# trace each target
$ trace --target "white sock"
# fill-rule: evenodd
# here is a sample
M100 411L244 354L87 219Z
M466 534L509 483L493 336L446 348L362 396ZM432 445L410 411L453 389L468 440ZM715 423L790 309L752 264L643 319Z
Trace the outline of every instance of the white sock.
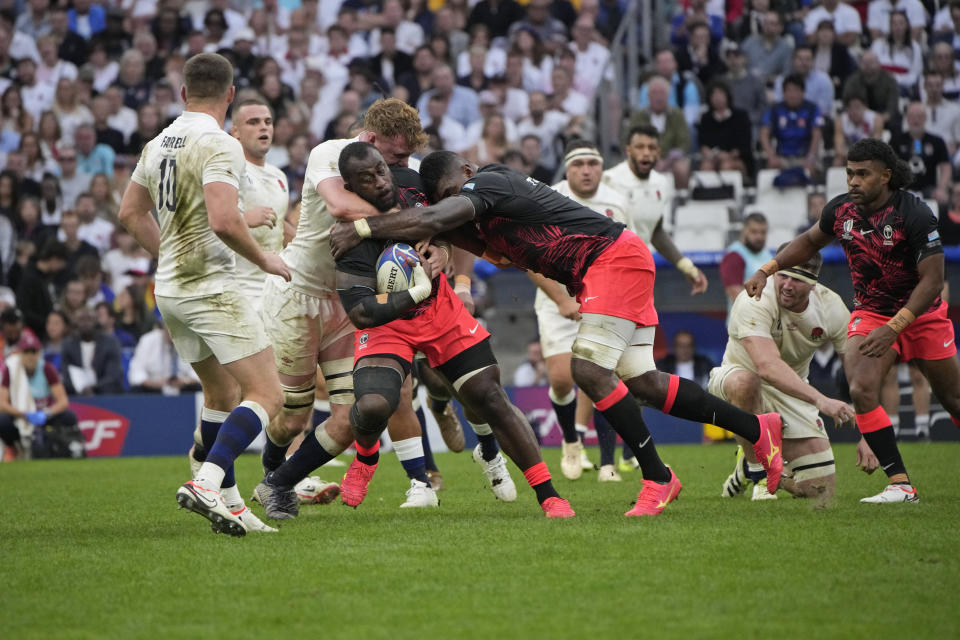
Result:
M398 441L394 441L393 446L398 458L401 462L407 460L424 457L424 451L421 437L420 436Z
M242 497L238 489L237 485L233 485L232 487L221 489L221 498L225 505L232 511L237 511L243 508L244 502Z
M492 428L486 423L476 423L468 422L476 435L487 435L492 434Z
M208 462L204 462L201 467L194 481L205 489L215 490L219 491L225 475L225 470L215 464Z

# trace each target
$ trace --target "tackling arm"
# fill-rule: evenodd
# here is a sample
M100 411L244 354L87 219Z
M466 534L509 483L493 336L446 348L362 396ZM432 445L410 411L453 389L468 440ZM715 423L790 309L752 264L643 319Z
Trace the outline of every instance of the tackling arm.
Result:
M332 216L337 219L351 221L366 217L378 215L378 210L371 204L352 192L348 191L344 188L344 181L341 176L325 178L316 187L317 192L324 200Z
M432 281L418 262L413 271L413 285L409 290L390 293L376 294L376 278L350 274L337 270L336 275L337 291L350 320L359 330L385 324L398 318L429 296L432 290Z

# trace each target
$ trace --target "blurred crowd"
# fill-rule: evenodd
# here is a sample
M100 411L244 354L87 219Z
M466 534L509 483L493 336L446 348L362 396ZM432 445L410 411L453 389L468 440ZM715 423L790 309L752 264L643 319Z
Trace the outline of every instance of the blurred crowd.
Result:
M322 140L345 137L374 99L390 94L418 107L432 149L457 150L478 163L503 162L550 184L558 177L559 151L569 137L597 138L599 97L615 124L650 123L661 132L661 170L670 173L682 194L695 170L738 171L749 186L761 169L775 169L793 184L821 183L829 166L843 166L848 145L867 136L887 139L915 171L915 190L942 205L941 218L960 226L960 208L950 194L954 168L960 165L960 1L910 0L689 0L652 3L652 16L668 16L668 29L653 27L662 43L643 64L643 74L620 95L609 95L615 69L609 62L629 0L114 0L0 0L0 310L7 310L5 326L20 325L42 342L46 359L57 367L72 391L71 366L76 370L77 393L112 392L133 388L172 391L195 382L172 354L152 299L151 260L116 222L117 207L143 145L183 110L180 91L184 61L197 52L219 52L233 61L240 100L248 91L266 98L275 113L275 135L267 160L286 172L293 204L299 197L309 151ZM148 361L165 371L138 370L134 352L144 336L150 336ZM121 365L123 375L97 370L94 361ZM4 329L5 349L15 348L18 333ZM94 342L110 357L73 346ZM619 155L616 143L604 153Z

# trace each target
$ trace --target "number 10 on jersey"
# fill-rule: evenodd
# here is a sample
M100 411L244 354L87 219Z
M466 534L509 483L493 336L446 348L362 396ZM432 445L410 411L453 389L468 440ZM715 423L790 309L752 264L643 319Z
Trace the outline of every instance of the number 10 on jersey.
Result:
M164 208L171 213L175 212L177 201L177 166L176 159L172 158L164 158L160 164L160 179L158 191L158 200L157 204L158 208Z

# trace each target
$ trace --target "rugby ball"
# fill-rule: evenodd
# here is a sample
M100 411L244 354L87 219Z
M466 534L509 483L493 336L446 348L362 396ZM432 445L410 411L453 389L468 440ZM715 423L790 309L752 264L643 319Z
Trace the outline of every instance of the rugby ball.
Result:
M408 290L412 284L412 278L413 266L406 264L409 258L415 263L419 263L419 257L416 251L410 245L402 243L388 245L378 257L376 268L377 272L377 293L389 293Z

